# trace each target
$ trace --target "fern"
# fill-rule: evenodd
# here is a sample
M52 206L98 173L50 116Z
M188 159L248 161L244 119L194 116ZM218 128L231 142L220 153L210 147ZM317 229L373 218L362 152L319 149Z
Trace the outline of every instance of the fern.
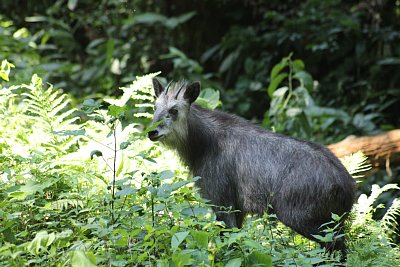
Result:
M72 117L72 114L77 110L70 107L70 99L67 94L63 94L59 91L54 89L52 85L49 85L47 89L44 88L43 80L34 74L29 85L24 85L20 86L29 90L21 95L26 97L23 101L26 105L26 121L34 130L30 136L30 143L36 144L56 152L57 153L63 153L74 144L75 144L78 138L70 134L63 134L66 132L77 132L79 128L75 123L78 117Z
M139 77L128 87L120 88L124 92L121 98L116 100L114 99L105 99L105 101L111 104L121 107L125 106L130 99L134 100L134 107L138 110L132 115L139 118L151 118L152 114L153 102L154 98L152 90L152 78L160 73L154 73Z
M43 90L43 80L36 75L33 75L30 85L22 85L30 91L22 94L28 98L24 100L27 105L27 111L32 118L40 122L47 132L60 131L69 129L73 122L75 122L78 118L66 119L69 117L77 110L73 109L66 110L70 102L70 100L67 94L62 94L58 91L54 90L53 86L50 84L47 90Z
M399 218L400 216L400 199L396 198L398 199L394 199L391 205L387 211L386 212L381 221L381 225L384 229L388 236L392 233L395 233L398 229L397 230L398 223L397 218Z
M390 234L393 233L396 225L395 216L400 215L400 201L396 199L381 220L374 220L373 216L376 209L385 207L381 204L375 207L374 204L381 194L389 190L399 190L400 188L394 184L388 184L382 187L378 185L373 185L369 196L362 194L359 198L353 210L353 221L351 227L349 243L350 253L348 259L348 266L400 266L400 256L398 246L390 243Z
M400 266L399 248L395 245L391 246L389 235L393 233L396 225L395 217L400 215L400 200L395 200L387 211L382 220L374 220L373 216L376 210L385 206L382 204L375 206L376 201L381 194L389 190L400 190L399 186L394 184L388 184L382 187L376 185L372 185L371 192L369 196L365 194L360 195L350 215L351 220L349 220L349 240L348 238L349 252L347 266ZM351 175L355 178L363 177L359 173L367 171L372 167L367 162L367 157L361 152L356 153L341 159L343 164Z
M84 206L83 202L82 200L72 199L60 199L55 201L47 203L44 207L45 209L52 210L66 210L71 207L74 208L79 208L77 207L83 208Z
M400 266L400 255L397 247L391 247L388 243L386 239L380 234L379 229L379 223L375 221L370 223L367 227L369 231L366 235L351 242L350 245L350 253L348 256L347 266L352 267L357 267L361 266L366 267L372 267L379 266L385 267Z
M367 171L371 169L371 165L367 162L368 159L366 155L360 151L359 152L343 157L341 160L343 164L351 175L355 178L359 178L363 176L361 175L356 175L359 173Z
M371 192L370 196L369 197L364 194L360 195L360 196L356 205L355 206L355 218L356 216L354 223L356 225L362 225L372 220L372 217L374 212L377 208L381 208L384 206L380 205L379 205L375 208L373 205L379 196L384 192L392 189L396 189L398 190L400 189L397 185L393 184L388 184L382 187L379 187L381 186L374 184L376 185L372 185Z

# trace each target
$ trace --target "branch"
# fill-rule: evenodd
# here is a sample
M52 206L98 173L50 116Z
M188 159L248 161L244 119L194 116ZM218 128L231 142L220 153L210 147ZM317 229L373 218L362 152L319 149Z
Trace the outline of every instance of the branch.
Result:
M390 165L393 164L395 165L400 163L400 129L398 129L373 136L366 136L362 137L350 136L340 142L326 146L338 157L341 157L361 151L367 156L373 168L385 168L389 175L391 175Z

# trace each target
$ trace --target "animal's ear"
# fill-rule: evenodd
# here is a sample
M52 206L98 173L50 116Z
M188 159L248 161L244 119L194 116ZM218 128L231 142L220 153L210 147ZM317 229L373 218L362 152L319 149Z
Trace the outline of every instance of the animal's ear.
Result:
M155 78L153 78L152 81L155 95L157 96L155 97L159 97L159 96L164 90L164 88L159 81Z
M192 103L196 100L200 93L200 83L201 82L197 81L195 82L194 82L187 87L184 94L184 99L189 100L187 101L191 104Z

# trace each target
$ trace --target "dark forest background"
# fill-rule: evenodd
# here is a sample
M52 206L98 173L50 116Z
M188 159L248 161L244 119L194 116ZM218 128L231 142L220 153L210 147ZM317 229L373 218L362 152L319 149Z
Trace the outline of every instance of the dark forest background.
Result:
M1 6L2 20L11 19L15 28L26 28L29 34L21 33L20 41L7 48L7 38L1 38L2 58L9 58L19 68L29 67L25 73L28 78L33 71L46 73L45 78L77 97L84 97L95 94L115 94L118 88L132 81L136 75L141 75L151 72L162 71L161 76L171 79L201 80L205 87L210 86L221 91L222 108L249 118L261 119L268 108L270 100L265 90L270 82L270 71L281 59L292 53L294 58L303 60L307 70L318 84L311 93L320 105L344 110L353 117L357 114L365 116L375 114L370 124L355 125L351 133L361 135L380 130L399 126L400 82L400 3L394 0L346 1L335 0L315 1L246 1L207 0L203 1L91 1L87 0L33 1L13 1L3 0ZM2 34L7 35L9 31L2 28ZM29 44L31 40L36 42L34 48ZM16 49L20 53L12 54ZM37 64L28 64L29 60Z

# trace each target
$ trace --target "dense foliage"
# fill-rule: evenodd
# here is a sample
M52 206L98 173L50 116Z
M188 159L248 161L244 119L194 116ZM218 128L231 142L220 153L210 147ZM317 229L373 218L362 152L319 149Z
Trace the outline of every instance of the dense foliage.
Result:
M339 255L326 256L317 245L295 234L278 222L272 213L260 218L248 218L243 230L228 230L216 221L208 203L200 198L192 183L200 177L191 177L170 151L154 145L144 138L152 111L150 78L201 80L203 89L198 103L208 108L221 108L256 121L274 131L323 143L335 142L351 134L362 135L399 127L400 103L400 2L395 0L344 1L340 0L241 1L209 0L182 1L146 0L58 0L20 1L2 0L0 6L0 134L0 266L127 266L251 266L258 264L286 266L336 265ZM349 227L349 266L398 266L400 261L396 228L399 212L398 166L392 166L392 177L383 172L360 180L360 194ZM362 167L362 157L357 155L344 161L350 171ZM334 215L331 228L322 239L335 238Z
M247 117L261 117L269 101L264 92L269 82L269 71L282 58L293 52L295 57L303 59L311 74L320 84L311 93L317 96L322 105L328 105L334 108L344 107L351 116L373 116L375 125L360 126L356 133L364 134L378 129L377 125L392 125L398 123L399 112L395 107L399 104L400 42L399 2L394 0L376 1L305 0L277 1L227 1L223 0L189 1L147 1L103 0L95 5L89 0L68 0L16 1L4 0L0 6L3 16L2 32L11 32L19 42L6 49L10 42L3 41L1 54L16 64L17 68L26 66L27 60L37 66L37 54L41 54L42 68L52 82L79 96L96 93L114 94L118 87L126 85L138 75L161 70L163 75L179 79L183 77L201 80L223 91L224 108ZM20 51L16 55L8 51ZM21 29L18 34L14 34L16 29ZM22 59L25 51L26 59Z

